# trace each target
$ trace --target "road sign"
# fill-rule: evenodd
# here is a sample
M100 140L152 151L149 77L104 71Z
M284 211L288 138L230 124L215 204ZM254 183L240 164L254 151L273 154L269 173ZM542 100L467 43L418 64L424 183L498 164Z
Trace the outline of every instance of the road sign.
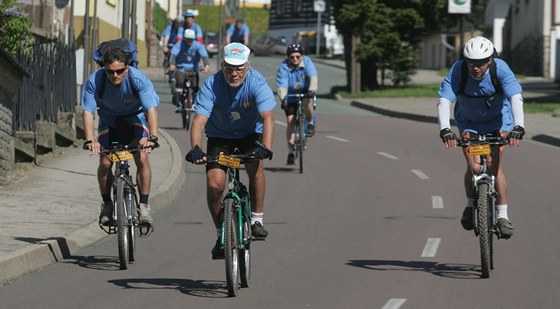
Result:
M325 11L326 5L325 1L323 0L315 0L314 3L314 12L316 12L320 13Z

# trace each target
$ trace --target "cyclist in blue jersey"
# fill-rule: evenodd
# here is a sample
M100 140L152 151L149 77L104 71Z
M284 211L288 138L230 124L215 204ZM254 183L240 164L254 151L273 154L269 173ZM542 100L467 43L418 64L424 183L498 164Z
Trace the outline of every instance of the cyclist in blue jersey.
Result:
M199 65L201 58L204 66L203 69L204 73L209 73L209 67L208 54L204 45L195 40L195 32L189 29L185 30L184 39L179 43L175 45L171 52L170 67L169 69L171 73L175 72L174 74L176 82L175 87L175 100L176 108L175 112L180 112L179 99L181 96L182 89L186 79L190 80L195 95L199 89Z
M249 45L249 40L250 30L246 23L241 19L237 19L236 22L229 27L226 32L226 44L230 43L235 42L241 43L245 45Z
M496 51L491 41L483 37L474 37L466 43L463 50L464 59L455 63L441 84L438 92L440 97L437 105L440 130L440 137L447 148L453 148L457 146L456 136L450 128L450 105L455 102L454 117L461 136L471 136L475 134L498 134L504 137L508 137L510 146L518 146L524 134L524 119L522 89L506 62L501 59L494 57ZM501 161L501 151L493 152L489 160L489 170L496 178L498 224L502 238L510 238L513 234L513 226L508 217L507 190L507 184ZM476 161L477 157L468 156L465 154L468 165L464 178L467 201L461 220L462 227L467 230L473 230L472 206L474 202L473 177L471 169L478 170L480 165ZM468 74L462 74L464 63L468 69ZM462 78L466 78L466 83L462 83ZM498 81L493 83L493 77Z
M295 126L295 115L297 108L297 98L286 96L289 94L296 94L307 93L311 95L315 94L318 88L318 73L311 59L304 55L304 50L302 46L298 44L292 44L286 49L287 58L282 61L278 68L276 80L278 89L277 92L286 116L287 122L286 134L289 154L288 154L287 165L295 164L294 148L295 138L294 130ZM304 104L305 116L308 124L307 129L307 136L312 137L315 132L315 125L313 121L313 106L310 99L305 99Z
M162 40L164 53L167 57L170 51L178 40L179 36L179 32L182 27L184 23L184 17L180 15L174 19L174 21L167 26L162 33Z
M200 26L193 21L195 17L193 13L188 11L183 14L184 20L185 20L179 32L179 40L183 39L184 30L190 29L194 31L195 33L195 40L203 44L204 43L203 34L202 30Z
M83 145L93 154L100 154L101 147L108 148L114 141L124 144L141 145L148 147L157 144L158 126L158 116L156 108L159 104L159 98L151 82L146 75L136 68L128 65L128 56L121 48L111 47L104 55L103 61L104 67L93 73L84 84L81 98L83 113L83 122L86 141ZM134 153L134 160L137 167L137 181L140 198L140 210L139 219L142 223L153 224L148 202L151 183L151 169L149 159L150 148L146 148L143 152ZM112 163L108 154L101 154L97 174L101 195L103 200L99 223L104 226L110 223L113 206L111 198ZM94 116L97 111L99 117L98 130L98 140L94 135Z
M197 164L204 164L208 158L215 158L220 152L231 153L236 147L243 153L253 153L263 158L268 157L264 149L255 146L255 141L259 139L265 147L270 149L273 143L275 126L273 112L276 102L272 91L263 75L251 68L249 60L250 50L247 46L239 43L232 43L224 46L224 58L222 62L222 69L207 78L197 96L194 110L195 114L191 131L191 140L192 148L187 155L187 160ZM249 178L249 190L253 207L251 221L253 238L265 239L269 235L263 225L264 202L265 196L265 178L262 159L244 164ZM220 203L225 189L226 179L225 168L215 163L206 164L207 177L207 203L219 236L220 235L221 219L221 207ZM211 254L214 259L223 258L223 249L218 238ZM203 131L207 137L207 155L201 148Z

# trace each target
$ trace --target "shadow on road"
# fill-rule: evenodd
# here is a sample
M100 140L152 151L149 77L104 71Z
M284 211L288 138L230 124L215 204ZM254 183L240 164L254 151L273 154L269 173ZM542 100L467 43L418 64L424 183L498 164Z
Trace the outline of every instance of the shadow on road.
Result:
M480 278L480 266L476 265L462 264L449 264L426 261L410 261L388 260L350 260L347 265L371 270L384 271L418 271L425 272L442 277L458 279L475 279Z
M225 282L218 281L193 280L181 278L135 278L133 279L127 279L109 280L108 282L123 288L132 289L175 289L186 294L199 297L214 298L228 298Z

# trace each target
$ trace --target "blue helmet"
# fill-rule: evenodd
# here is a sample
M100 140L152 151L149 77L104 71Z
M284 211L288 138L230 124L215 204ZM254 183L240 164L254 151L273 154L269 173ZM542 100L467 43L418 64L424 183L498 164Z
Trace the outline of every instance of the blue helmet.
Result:
M183 15L184 18L188 18L189 17L193 18L195 17L193 13L189 11L187 13L186 11Z

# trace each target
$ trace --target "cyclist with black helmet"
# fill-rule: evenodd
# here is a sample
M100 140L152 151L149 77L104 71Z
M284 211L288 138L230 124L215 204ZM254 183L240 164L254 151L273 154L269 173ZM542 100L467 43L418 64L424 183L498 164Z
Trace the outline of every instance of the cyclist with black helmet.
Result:
M524 134L524 119L522 89L507 63L501 59L494 57L496 51L491 41L483 37L474 37L466 43L463 50L464 59L455 63L441 84L438 92L440 97L437 105L440 130L440 137L447 148L453 148L457 146L457 137L450 127L450 105L455 102L454 115L457 126L462 137L467 137L476 134L498 134L504 137L508 137L510 146L518 146ZM513 234L513 226L508 217L507 190L507 184L501 161L501 150L492 153L489 163L490 172L496 177L497 203L497 212L498 224L502 238L510 238ZM471 170L477 170L479 166L474 157L465 155L468 165L464 179L467 201L461 220L462 227L467 230L473 230L472 208L474 203L473 176Z
M285 112L287 123L286 134L289 154L288 152L287 165L295 164L294 146L295 138L294 130L295 126L295 115L297 107L297 98L288 96L288 93L293 94L300 94L302 93L315 94L318 88L318 76L317 71L311 59L304 55L304 48L299 44L291 44L286 51L287 58L282 61L278 68L276 80L278 97L282 103L282 108ZM304 102L305 116L308 124L307 131L307 136L312 137L315 132L315 125L313 121L313 104L311 104L311 100L307 98Z

